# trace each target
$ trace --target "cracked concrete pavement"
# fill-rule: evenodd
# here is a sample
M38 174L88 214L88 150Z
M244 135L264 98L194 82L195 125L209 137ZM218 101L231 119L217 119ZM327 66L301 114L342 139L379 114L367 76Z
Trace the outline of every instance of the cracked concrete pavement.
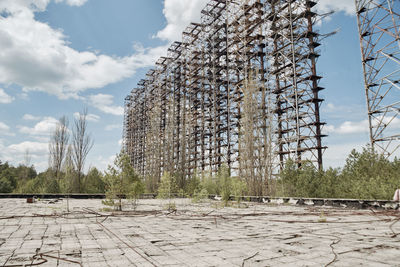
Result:
M41 200L29 205L25 199L0 199L0 266L28 266L33 263L42 266L230 266L351 266L359 265L368 266L399 266L400 244L400 214L399 210L359 210L328 207L262 204L258 203L243 203L239 206L223 207L220 202L210 201L194 204L188 199L158 200L154 199L140 200L136 212L128 205L125 212L104 211L101 200L83 200L69 199L69 213L66 198L57 201ZM164 210L170 200L176 204L176 211Z

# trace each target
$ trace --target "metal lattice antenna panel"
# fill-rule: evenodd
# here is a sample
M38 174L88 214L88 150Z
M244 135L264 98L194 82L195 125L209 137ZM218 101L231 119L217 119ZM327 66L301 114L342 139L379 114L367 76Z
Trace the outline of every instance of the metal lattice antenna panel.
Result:
M398 128L400 121L400 40L399 34L400 30L400 1L396 0L355 0L356 7L363 67L370 133L370 141L373 148L388 157L392 155L400 146L400 134Z
M160 179L160 174L166 171L175 172L179 183L185 183L185 178L197 172L216 173L221 166L226 165L233 175L238 175L255 185L251 190L252 194L268 193L269 181L283 166L288 159L294 160L300 166L306 161L311 161L321 169L323 152L321 128L325 124L320 121L319 109L322 101L318 94L322 88L318 85L321 77L317 75L316 65L318 57L319 34L312 29L318 15L311 10L317 2L306 0L211 0L201 12L201 23L192 23L184 30L181 41L173 43L168 51L168 56L158 59L155 69L148 72L146 79L142 80L125 100L124 146L131 159L134 168L154 184Z

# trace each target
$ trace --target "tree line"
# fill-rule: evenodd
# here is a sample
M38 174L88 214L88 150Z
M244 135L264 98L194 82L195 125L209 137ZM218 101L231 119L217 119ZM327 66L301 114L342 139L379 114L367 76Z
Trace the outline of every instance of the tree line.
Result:
M276 178L270 179L270 196L275 197L333 198L358 199L374 199L391 200L396 189L400 188L400 161L397 157L391 160L376 152L371 147L367 146L359 152L353 149L347 158L343 167L335 168L329 168L325 170L319 170L310 162L304 162L300 168L294 161L289 160ZM253 190L259 183L258 179L247 179L243 177L232 177L229 172L227 166L222 166L218 172L213 176L205 173L198 173L187 179L183 185L177 182L179 179L179 174L164 174L161 178L158 188L159 193L161 191L165 192L165 188L169 188L168 192L175 192L179 194L193 196L195 197L202 194L213 194L220 195L227 200L229 197L250 196L260 196L257 190Z
M278 195L298 197L329 198L364 199L377 199L388 200L392 199L396 189L400 188L400 161L397 157L391 160L374 151L371 147L368 146L360 151L352 150L342 168L328 168L327 170L319 171L310 163L304 164L301 168L297 168L296 164L290 161L286 165L279 178L276 182L276 191Z
M17 167L13 167L7 163L0 162L0 192L5 193L72 193L99 193L104 192L104 183L102 179L103 174L95 168L91 168L85 176L84 169L86 159L89 152L93 146L93 140L87 129L87 109L85 108L82 113L79 113L74 120L71 130L69 127L69 122L66 116L61 117L56 124L55 128L51 135L49 142L49 157L48 161L49 165L47 170L38 174L33 165L29 166L29 160L26 160L25 164L21 164Z
M69 129L68 121L65 116L59 120L49 142L49 168L43 172L37 173L34 166L27 163L15 167L6 162L0 161L0 193L105 193L108 200L121 206L121 201L118 196L125 195L134 199L144 192L151 193L157 193L162 197L177 195L196 198L210 194L221 195L226 202L231 196L258 196L263 193L257 189L260 185L260 180L256 177L249 180L245 172L239 172L238 176L233 177L226 166L221 166L220 170L214 175L198 172L190 177L183 177L181 173L172 171L165 172L160 179L156 179L152 176L142 177L134 170L130 162L130 157L123 151L117 155L114 162L103 172L93 167L85 175L84 170L86 158L93 145L93 141L87 130L87 109L74 120L72 130ZM400 187L400 160L396 158L392 161L377 153L371 147L367 147L358 152L354 150L349 154L343 167L319 170L310 162L303 163L300 168L295 162L289 160L281 171L279 176L269 180L269 196L328 198L381 199L391 199L395 190Z

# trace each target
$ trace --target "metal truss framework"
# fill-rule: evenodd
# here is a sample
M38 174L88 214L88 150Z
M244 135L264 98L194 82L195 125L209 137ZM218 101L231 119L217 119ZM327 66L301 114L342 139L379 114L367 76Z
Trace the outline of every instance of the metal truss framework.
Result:
M268 188L268 179L278 172L289 158L300 166L305 161L311 161L322 169L322 155L325 148L321 143L321 129L324 123L320 121L319 111L322 100L319 96L321 76L317 75L316 64L319 55L317 50L319 34L312 29L318 15L311 10L317 2L305 0L211 0L201 12L201 23L191 23L183 33L182 41L173 43L168 51L168 55L157 60L155 69L149 71L147 77L125 98L124 146L132 161L133 167L145 176L153 176L157 180L164 171L179 173L185 178L197 171L214 173L223 165L227 165L234 175L252 175L261 181L261 188Z
M358 19L358 24L364 76L366 98L367 102L370 136L370 141L373 148L389 157L400 147L400 135L398 130L398 126L400 122L400 19L400 0L355 0Z

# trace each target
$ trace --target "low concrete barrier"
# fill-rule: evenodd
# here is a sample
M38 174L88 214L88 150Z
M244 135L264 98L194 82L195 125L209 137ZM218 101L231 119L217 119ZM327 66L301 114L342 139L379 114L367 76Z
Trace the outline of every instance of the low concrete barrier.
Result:
M256 197L242 197L242 201L247 201L263 203L278 204L304 205L313 206L327 206L348 208L365 209L373 208L374 209L400 209L400 202L389 200L373 200L351 199L343 199L321 198L312 198L290 197ZM234 199L232 196L232 200Z
M400 209L400 202L389 200L373 200L351 199L342 199L320 198L283 197L253 196L241 196L242 201L281 205L296 205L319 206L327 206L348 208L361 209ZM61 198L82 199L104 199L106 194L10 194L0 193L0 199L9 198L30 198L53 199ZM153 193L141 194L141 199L151 199L156 198L157 194ZM209 198L213 200L220 200L221 196L209 195ZM171 194L171 197L178 198L182 198L182 195L178 194ZM231 196L230 200L235 200L235 196Z

